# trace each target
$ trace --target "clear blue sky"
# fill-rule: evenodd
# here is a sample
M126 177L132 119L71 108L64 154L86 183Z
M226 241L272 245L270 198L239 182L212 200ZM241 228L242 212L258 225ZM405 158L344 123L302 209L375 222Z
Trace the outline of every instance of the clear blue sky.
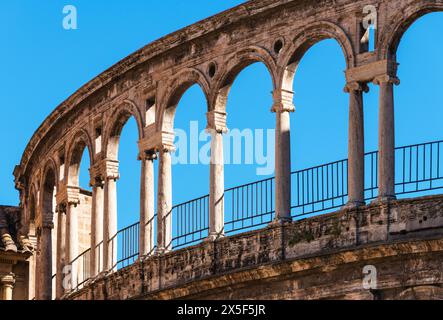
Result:
M5 0L0 3L0 33L3 45L0 51L0 67L3 75L0 79L0 98L1 108L0 127L2 155L0 169L0 204L16 205L19 197L14 189L12 172L33 132L53 109L85 83L121 59L157 38L242 2L238 0L210 1L197 0L185 1L176 0L148 1L143 0L121 1L112 0L44 1ZM332 40L326 40L312 47L302 60L294 84L296 112L292 116L292 151L293 169L299 169L347 157L348 96L343 92L345 63L340 47ZM398 55L400 64L399 74L402 84L395 89L397 146L443 138L442 128L443 110L441 104L443 94L439 75L443 74L443 43L439 41L443 27L443 13L428 15L416 22L403 38ZM274 116L271 112L271 81L264 66L256 64L245 69L235 81L228 100L229 128L274 128ZM121 178L118 184L119 228L138 220L139 204L139 164L136 159L137 150L136 143L137 136L135 124L132 119L124 129L120 148ZM202 165L178 165L173 168L174 204L208 193L209 167ZM189 121L198 119L201 130L205 125L205 102L201 90L195 85L185 94L178 107L176 126L184 129L189 128ZM366 151L377 150L377 86L371 86L371 92L365 95L365 119ZM226 187L257 180L255 165L228 165L226 169ZM62 7L68 4L74 4L78 10L78 30L68 32L62 28ZM81 176L82 187L87 187L88 158L84 157Z

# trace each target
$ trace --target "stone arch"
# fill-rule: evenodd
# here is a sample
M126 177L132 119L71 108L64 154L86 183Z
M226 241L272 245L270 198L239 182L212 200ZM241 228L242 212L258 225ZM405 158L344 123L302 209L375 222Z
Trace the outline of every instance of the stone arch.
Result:
M306 27L295 36L290 46L283 51L279 60L278 65L281 66L280 70L278 87L287 90L292 91L293 82L297 68L305 53L314 45L322 40L331 39L336 40L342 49L346 62L347 68L351 68L355 66L355 56L352 44L346 32L339 26L333 23L325 21L319 21Z
M418 286L407 289L401 292L398 296L398 300L443 300L443 288L437 286L433 286L429 285L430 286Z
M264 48L256 46L252 46L235 53L227 58L227 64L220 73L219 77L215 79L215 90L211 95L210 111L215 110L225 112L227 99L231 88L236 78L245 68L254 63L259 62L263 63L266 67L272 79L273 85L273 89L275 89L277 85L276 78L277 70L277 66L275 61L271 54Z
M158 112L158 116L157 119L160 119L157 129L159 130L163 130L172 132L174 128L174 119L177 107L181 99L187 90L193 85L198 84L206 97L209 112L208 98L210 90L210 86L203 73L195 69L188 69L179 73L166 87L167 89Z
M385 30L381 34L382 38L380 40L380 59L391 59L396 60L396 56L397 50L402 38L405 33L413 23L423 16L429 13L443 11L443 3L435 3L420 1L417 3L410 3L405 7L399 10L397 15L392 18L393 23L387 25Z
M141 114L140 110L134 102L130 100L124 100L124 102L117 107L114 112L108 120L105 131L105 137L104 145L106 158L111 159L117 160L119 147L120 137L124 126L131 117L134 117L137 125L138 131L138 137L140 141L143 137L143 118Z
M56 164L54 160L50 159L46 163L44 167L41 184L40 190L40 199L39 203L40 209L38 212L41 216L41 222L53 222L54 216L54 206L55 204L54 199L56 191L58 178L57 170Z
M72 186L79 186L79 177L80 165L85 148L88 149L91 165L92 166L94 160L93 153L93 145L92 140L90 136L87 131L82 129L75 135L73 140L68 148L67 158L66 175L66 179L67 185Z

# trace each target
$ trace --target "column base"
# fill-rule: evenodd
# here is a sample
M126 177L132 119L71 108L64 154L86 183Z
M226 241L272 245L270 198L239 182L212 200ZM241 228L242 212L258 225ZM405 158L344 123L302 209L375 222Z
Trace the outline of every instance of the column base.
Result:
M223 233L210 233L209 236L203 241L212 242L216 241L225 237L225 234Z
M162 247L158 248L157 249L154 254L154 256L160 256L165 254L172 251L170 250L172 249L160 248Z
M397 197L394 195L381 195L379 196L370 203L372 203L376 204L385 202L389 202L392 201L397 200Z
M349 201L349 202L345 204L342 208L343 209L354 209L363 206L364 206L367 204L363 201Z
M275 218L270 224L269 222L269 226L279 226L292 223L293 221L292 217L283 217L281 218Z

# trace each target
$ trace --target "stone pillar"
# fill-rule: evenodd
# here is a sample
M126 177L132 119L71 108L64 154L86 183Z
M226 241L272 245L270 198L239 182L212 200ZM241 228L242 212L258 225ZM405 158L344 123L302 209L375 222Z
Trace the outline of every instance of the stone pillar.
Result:
M60 299L65 292L64 283L65 274L66 258L66 205L60 205L58 209L57 237L57 250L56 273L56 299Z
M172 181L171 154L174 150L173 146L167 146L163 145L159 153L158 180L157 211L158 209L157 224L157 254L161 254L170 251L172 248Z
M78 222L78 202L68 202L67 208L66 225L66 241L67 263L68 267L69 265L71 283L70 288L64 288L72 290L76 288L78 279L78 261L73 261L78 257L79 253L78 246L79 241Z
M154 204L155 199L154 190L154 161L157 157L156 153L153 149L152 151L141 152L140 158L141 164L141 174L140 205L140 212L139 251L139 258L153 253L154 245L154 217L155 213Z
M363 103L363 91L367 92L368 88L366 84L362 84L357 82L351 82L346 85L345 92L349 92L349 107L348 142L348 202L346 206L350 208L357 207L365 204L364 199L364 145L364 126Z
M14 274L11 273L1 277L0 281L3 288L2 300L4 300L9 301L13 299L13 290L15 282L15 278Z
M226 113L219 111L212 111L207 113L207 122L208 120L207 130L211 135L211 148L210 171L210 188L209 211L209 240L215 240L224 236L224 164L223 141L223 133L227 132L226 123Z
M275 160L275 220L279 223L292 221L291 214L291 164L290 131L290 112L294 112L295 108L293 104L293 92L282 89L273 91L274 104L272 110L276 115Z
M104 188L104 214L103 247L104 271L108 272L112 272L116 270L117 256L117 238L116 240L117 228L117 181L119 177L118 170L118 160L105 160L103 167L105 171L104 178L106 176Z
M379 85L379 141L378 172L379 192L378 199L382 201L390 200L396 198L395 193L395 138L394 115L394 105L393 86L394 84L398 85L400 81L396 78L385 74L374 79L374 83Z
M91 240L90 263L90 277L92 278L98 275L103 269L103 226L104 216L103 212L104 194L104 185L102 179L99 177L97 177L92 179L91 183L92 187L92 201L91 224Z
M52 300L52 230L54 226L52 222L44 221L41 228L40 245L41 245L40 250L41 250L40 261L39 273L38 278L40 279L39 284L39 300Z

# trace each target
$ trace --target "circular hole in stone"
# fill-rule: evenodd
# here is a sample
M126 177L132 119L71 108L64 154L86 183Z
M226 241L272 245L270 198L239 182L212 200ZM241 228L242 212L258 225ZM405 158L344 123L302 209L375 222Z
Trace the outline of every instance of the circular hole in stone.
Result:
M278 39L274 44L274 52L277 54L279 54L281 51L283 47L283 41L280 39Z
M208 68L208 75L212 78L213 78L215 74L217 69L216 64L212 62L212 64L211 62Z

